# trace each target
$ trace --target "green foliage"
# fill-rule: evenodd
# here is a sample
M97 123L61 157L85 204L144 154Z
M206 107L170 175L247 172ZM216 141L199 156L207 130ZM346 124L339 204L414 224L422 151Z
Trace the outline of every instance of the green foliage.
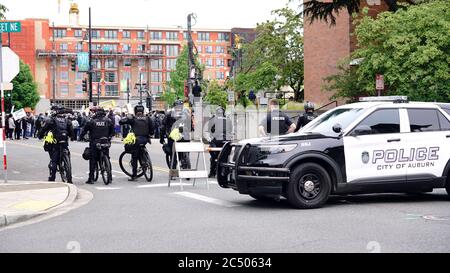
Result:
M256 27L257 37L252 43L243 44L242 51L242 63L237 72L234 89L237 90L278 90L283 86L288 85L294 90L296 99L301 99L303 96L302 89L304 76L303 75L303 37L302 32L303 24L302 19L298 17L295 11L287 7L273 11L277 19L261 23Z
M228 97L226 90L221 86L219 85L217 81L212 81L208 84L207 89L207 93L205 97L205 101L212 105L223 106L221 107L226 108Z
M339 74L328 77L328 84L325 88L329 90L333 88L337 90L336 96L353 98L362 95L375 95L375 78L376 74L384 75L386 89L386 95L407 95L411 100L424 101L450 101L450 42L449 38L450 30L450 1L441 1L432 1L416 6L411 6L407 9L398 11L394 13L386 12L379 14L377 19L366 17L362 18L358 24L355 33L358 43L358 48L352 55L352 59L363 58L359 66L353 70L341 65Z
M36 105L39 101L40 97L37 90L37 84L35 83L29 67L28 65L20 61L20 71L18 75L12 80L13 87L12 96L12 101L14 105L17 110L22 108L29 107L34 109ZM7 99L5 102L9 103Z

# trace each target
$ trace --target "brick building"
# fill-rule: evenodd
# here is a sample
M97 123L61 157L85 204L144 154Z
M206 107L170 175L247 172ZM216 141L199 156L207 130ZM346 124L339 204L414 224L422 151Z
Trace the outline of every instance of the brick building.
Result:
M183 47L187 44L187 31L180 28L173 28L129 27L123 26L111 27L92 26L92 36L93 97L95 102L97 97L97 89L100 89L100 102L114 100L117 105L125 105L128 100L126 90L121 90L121 81L130 81L130 101L135 104L140 97L135 86L141 78L149 87L149 93L155 97L154 108L162 108L163 104L157 99L165 91L167 83L170 79L170 72L176 68L176 60ZM3 34L3 38L25 63L29 65L36 81L41 98L56 102L75 109L88 105L88 94L82 90L82 82L88 75L83 72L75 72L71 70L71 60L76 58L77 52L88 52L88 26L78 25L78 8L72 4L70 12L70 23L66 25L51 25L48 19L26 19L21 21L22 29L20 33ZM193 39L199 54L200 62L205 65L203 78L207 80L216 80L223 83L230 73L230 63L231 30L209 29L193 29Z
M356 49L356 39L352 34L354 30L354 19L343 9L337 16L336 25L332 26L321 21L315 21L313 24L305 23L304 28L304 39L305 61L304 65L305 75L305 100L311 101L319 105L324 105L330 103L330 98L334 93L322 90L323 78L335 74L337 71L336 66L339 61L349 56ZM361 10L365 7L369 8L369 16L375 17L379 13L388 9L384 1L378 0L361 0ZM374 76L374 84L375 82L375 74Z

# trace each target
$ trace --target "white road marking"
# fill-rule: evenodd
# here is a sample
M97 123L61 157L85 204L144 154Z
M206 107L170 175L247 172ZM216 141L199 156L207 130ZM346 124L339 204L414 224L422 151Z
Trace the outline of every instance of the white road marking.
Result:
M122 189L121 187L94 187L98 190L117 190Z
M82 176L78 176L72 175L72 178L79 179L84 179L84 177Z
M175 192L177 193L172 193L174 194L185 197L213 204L217 205L231 208L232 207L240 206L240 205L227 201L213 198L202 195L197 194L189 192Z
M166 183L161 183L157 184L153 184L145 185L136 186L136 188L147 188L164 187L168 187L168 184ZM172 182L171 187L174 187L179 186L179 183L173 183ZM183 186L189 186L193 184L191 184L183 183Z
M120 171L118 171L112 170L113 173L116 173L126 177L128 176L124 173Z

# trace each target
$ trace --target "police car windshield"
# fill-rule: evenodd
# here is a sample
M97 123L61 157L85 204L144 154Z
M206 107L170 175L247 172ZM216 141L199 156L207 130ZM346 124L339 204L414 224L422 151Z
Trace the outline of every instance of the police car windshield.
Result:
M298 132L303 133L318 133L323 135L334 136L339 135L334 132L332 128L336 124L340 124L342 129L344 129L353 121L362 114L363 108L339 108L327 113L320 116L314 121L303 129Z

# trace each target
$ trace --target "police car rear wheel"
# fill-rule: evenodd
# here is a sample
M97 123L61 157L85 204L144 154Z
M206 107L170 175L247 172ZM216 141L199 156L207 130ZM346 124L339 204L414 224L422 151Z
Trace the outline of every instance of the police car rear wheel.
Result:
M447 177L446 187L446 191L449 196L450 196L450 176Z
M287 188L287 199L291 205L297 208L317 208L323 206L328 199L331 191L331 180L329 175L325 169L316 163L307 163L297 166L291 174L291 178Z

